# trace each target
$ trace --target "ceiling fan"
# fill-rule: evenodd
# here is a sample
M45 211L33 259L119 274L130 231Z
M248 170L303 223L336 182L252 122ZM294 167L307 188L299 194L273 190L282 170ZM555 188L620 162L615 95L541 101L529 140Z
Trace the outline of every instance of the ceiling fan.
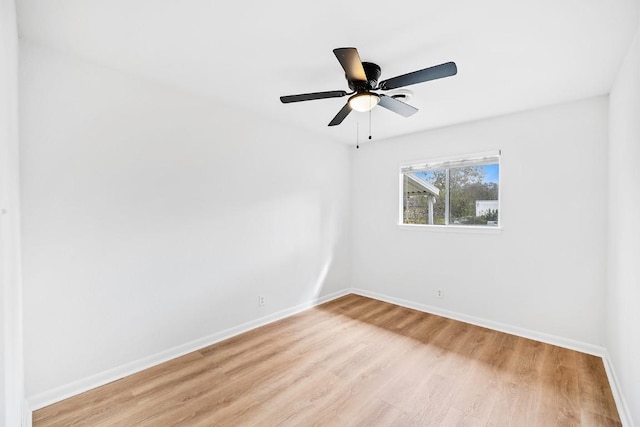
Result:
M378 82L382 70L377 64L361 61L357 49L352 47L333 49L334 53L343 68L351 93L342 90L310 93L279 97L282 103L289 103L321 99L342 97L351 95L348 101L327 126L339 125L352 110L363 112L369 111L377 105L406 117L410 116L416 113L418 109L394 98L374 91L385 91L441 78L452 76L458 72L455 62L449 62L398 76Z

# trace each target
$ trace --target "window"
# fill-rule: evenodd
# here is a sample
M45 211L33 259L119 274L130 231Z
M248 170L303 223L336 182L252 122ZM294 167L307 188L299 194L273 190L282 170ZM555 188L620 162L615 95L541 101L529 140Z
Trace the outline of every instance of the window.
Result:
M401 167L401 208L401 224L408 224L474 226L495 227L499 226L499 194L500 152L489 154L466 156L452 160L420 163Z

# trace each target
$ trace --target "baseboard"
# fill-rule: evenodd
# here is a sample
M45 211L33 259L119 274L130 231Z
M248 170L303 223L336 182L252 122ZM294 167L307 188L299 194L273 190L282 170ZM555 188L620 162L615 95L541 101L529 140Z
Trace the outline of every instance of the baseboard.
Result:
M24 401L23 399L22 410L22 414L21 427L32 427L32 411L30 408L28 401L25 399Z
M31 421L31 412L58 402L65 399L136 373L162 363L176 358L248 331L282 319L298 313L315 306L349 294L350 290L346 289L331 294L316 298L307 302L297 305L217 333L183 344L155 354L71 383L53 389L33 396L28 399L29 419Z
M609 355L606 349L603 358L603 362L610 386L617 408L623 427L634 427L633 420L621 390L620 385Z
M437 307L410 301L361 289L351 288L352 293L368 297L424 312L429 313L498 331L534 340L601 357L606 353L603 347L549 334L509 325L473 316L447 310Z
M617 408L621 422L624 427L635 427L619 383L616 373L606 348L566 338L512 326L489 320L454 312L437 307L414 302L360 289L352 288L351 293L383 301L424 312L438 315L460 321L526 338L531 339L601 357Z
M602 360L617 408L621 422L624 427L635 427L619 384L617 377L606 348L566 338L508 325L493 321L451 311L437 307L414 302L352 287L351 293L367 297L401 306L471 324L550 344L600 357Z
M623 426L633 427L633 423L619 386L616 375L606 350L602 347L565 338L504 324L497 322L439 308L361 289L349 288L318 298L211 335L126 364L34 396L28 399L24 406L22 427L31 427L32 412L65 399L136 373L146 369L237 335L296 314L305 310L351 293L371 298L428 313L434 314L475 325L547 343L601 357L605 368Z

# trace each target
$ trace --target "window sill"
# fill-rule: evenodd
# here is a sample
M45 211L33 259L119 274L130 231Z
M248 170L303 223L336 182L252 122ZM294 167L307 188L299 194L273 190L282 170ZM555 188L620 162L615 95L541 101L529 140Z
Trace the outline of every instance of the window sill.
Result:
M497 227L475 226L445 225L433 225L411 224L398 224L398 228L401 230L420 231L434 232L457 233L482 234L501 234L503 229L499 226Z

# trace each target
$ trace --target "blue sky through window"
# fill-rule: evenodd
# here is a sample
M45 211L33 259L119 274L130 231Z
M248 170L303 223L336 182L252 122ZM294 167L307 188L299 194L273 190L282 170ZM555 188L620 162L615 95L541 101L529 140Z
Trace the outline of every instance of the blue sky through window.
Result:
M483 171L485 172L484 181L485 182L498 183L499 175L499 165L497 164L491 164L493 165L488 165L482 166Z

